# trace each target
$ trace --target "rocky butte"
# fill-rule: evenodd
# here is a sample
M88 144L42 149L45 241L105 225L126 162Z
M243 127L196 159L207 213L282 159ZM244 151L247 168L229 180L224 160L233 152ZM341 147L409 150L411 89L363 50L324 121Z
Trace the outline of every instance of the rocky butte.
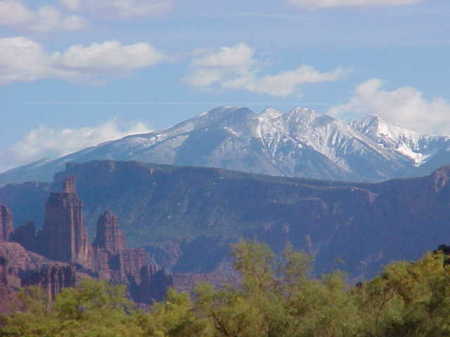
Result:
M126 248L125 238L119 226L117 217L108 210L99 218L97 232L93 245L89 243L83 212L83 203L76 193L74 177L69 177L64 180L62 192L51 192L45 207L45 222L41 231L37 232L33 224L29 223L14 230L11 211L5 206L0 206L0 296L2 300L9 298L20 287L38 285L46 290L51 299L63 288L75 286L80 279L88 277L106 280L116 284L124 284L128 286L129 296L136 302L148 304L163 297L167 288L173 284L172 278L158 265L154 263L148 253L143 249L134 249ZM8 309L0 306L0 310Z

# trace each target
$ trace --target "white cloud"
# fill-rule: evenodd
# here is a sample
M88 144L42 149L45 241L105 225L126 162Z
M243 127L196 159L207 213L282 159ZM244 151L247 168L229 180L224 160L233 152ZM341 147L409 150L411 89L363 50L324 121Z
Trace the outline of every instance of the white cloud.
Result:
M4 84L14 82L27 82L36 80L42 78L53 76L53 70L50 63L49 57L39 44L23 37L17 37L13 38L8 38L0 39L0 50L2 51L0 54L0 84Z
M52 6L42 6L35 10L28 8L19 0L0 0L0 25L11 27L21 30L25 30L41 32L47 32L57 30L73 31L80 30L86 27L87 23L83 18L75 15L64 15L59 10Z
M192 61L195 66L206 67L231 68L247 68L254 64L254 50L244 43L241 43L231 47L221 47L218 51L212 52L206 52L206 54Z
M129 18L142 17L156 16L167 13L173 8L173 0L60 0L61 4L71 11L81 11L92 15L119 18L125 19Z
M145 43L138 43L130 45L123 45L115 40L101 43L94 43L88 46L75 45L62 52L49 53L43 49L41 45L24 37L13 37L0 39L0 78L0 85L15 82L28 82L41 79L54 78L69 80L104 80L105 77L124 74L136 69L148 67L163 61L165 56L149 44Z
M336 81L344 75L345 71L339 68L329 72L321 72L310 66L306 65L302 65L293 70L286 71L271 75L261 75L262 70L261 65L254 57L255 51L243 42L234 46L228 47L223 47L215 51L204 51L198 52L192 62L192 72L185 77L184 81L189 84L196 87L231 89L237 89L276 96L287 96L298 92L300 87L305 84Z
M391 91L383 89L383 82L378 79L371 79L359 85L356 89L353 97L345 104L332 108L329 112L335 115L351 115L355 116L372 115L377 115L387 121L397 125L418 131L425 134L433 134L450 135L450 103L444 99L439 97L430 99L426 99L422 93L413 87L404 87L392 90Z
M127 127L121 127L116 120L112 120L105 123L91 127L85 127L77 129L57 129L41 126L31 131L21 140L4 151L0 151L0 162L9 164L0 167L0 172L17 166L26 164L44 158L57 158L77 151L92 146L108 141L122 138L128 135L146 133L152 131L148 126L142 123L136 123Z
M274 75L270 75L257 78L250 73L248 77L244 76L235 80L232 80L224 83L224 87L240 89L241 88L252 92L261 93L277 96L287 96L296 92L301 85L314 83L331 82L339 80L345 74L344 70L339 68L330 72L323 73L308 65L302 65L296 69L289 71L285 71Z
M352 7L375 6L395 6L415 4L426 0L287 0L293 5L301 8L312 9L328 8L337 7Z

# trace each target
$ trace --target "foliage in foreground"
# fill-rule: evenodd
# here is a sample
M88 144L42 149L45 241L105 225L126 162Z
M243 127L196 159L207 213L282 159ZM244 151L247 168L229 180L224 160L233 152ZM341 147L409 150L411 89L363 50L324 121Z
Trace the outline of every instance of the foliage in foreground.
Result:
M218 289L206 284L200 285L192 296L170 290L165 301L154 305L149 312L136 310L126 298L125 288L87 279L76 288L64 290L57 298L55 303L49 304L38 287L25 289L20 295L20 306L14 314L0 318L0 337L216 337L412 337L450 337L450 265L444 264L445 256L441 253L429 253L416 263L400 262L389 265L381 275L366 283L350 288L343 275L337 272L315 280L309 274L310 260L308 256L288 248L282 259L276 258L266 246L251 242L242 242L234 246L234 266L242 277L241 285L231 285Z

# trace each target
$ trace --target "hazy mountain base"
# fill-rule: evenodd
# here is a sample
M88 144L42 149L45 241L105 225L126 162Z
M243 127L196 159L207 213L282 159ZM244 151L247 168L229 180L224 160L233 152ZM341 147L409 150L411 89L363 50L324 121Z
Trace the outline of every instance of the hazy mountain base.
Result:
M83 164L73 164L55 178L57 186L66 176L76 176L79 194L84 203L91 234L95 226L95 221L103 210L109 209L118 215L123 230L132 247L147 246L152 255L156 256L159 264L176 272L191 273L210 273L223 266L223 262L229 251L227 246L243 237L258 239L267 243L279 253L288 243L313 255L317 273L329 271L338 266L346 271L354 278L364 279L370 277L391 261L417 258L450 237L450 167L444 168L427 177L392 181L376 184L344 183L255 175L217 169L166 166L131 162L100 161ZM0 201L11 207L16 217L16 225L31 219L39 221L48 190L48 185L26 184L0 187Z
M319 279L309 277L309 257L289 249L285 250L282 260L277 260L266 246L255 243L242 242L234 246L234 268L241 274L241 283L217 289L207 284L200 285L192 298L188 294L170 291L165 301L155 305L147 312L134 309L124 296L124 288L90 281L85 282L76 288L64 290L57 298L55 303L51 303L35 288L25 289L19 298L16 309L13 313L0 319L0 337L46 337L50 336L91 337L323 337L450 337L450 266L446 264L446 257L442 252L430 253L415 263L398 262L387 267L384 272L369 282L352 287L348 286L342 274L337 272L326 275Z

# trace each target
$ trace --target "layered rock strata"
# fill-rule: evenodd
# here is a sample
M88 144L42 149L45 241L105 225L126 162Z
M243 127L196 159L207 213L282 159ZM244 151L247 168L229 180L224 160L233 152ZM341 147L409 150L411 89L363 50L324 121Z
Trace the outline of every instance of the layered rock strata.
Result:
M69 287L74 287L77 282L77 271L74 265L71 265L59 263L55 263L51 264L44 264L38 269L27 271L23 277L22 286L37 285L42 287L46 292L50 300L53 300L58 293L63 289Z
M41 286L47 294L50 300L54 299L55 295L60 292L63 288L76 286L77 273L76 269L73 265L51 261L42 256L26 250L20 244L12 242L0 242L0 286L8 290L16 290L22 287L31 286Z

